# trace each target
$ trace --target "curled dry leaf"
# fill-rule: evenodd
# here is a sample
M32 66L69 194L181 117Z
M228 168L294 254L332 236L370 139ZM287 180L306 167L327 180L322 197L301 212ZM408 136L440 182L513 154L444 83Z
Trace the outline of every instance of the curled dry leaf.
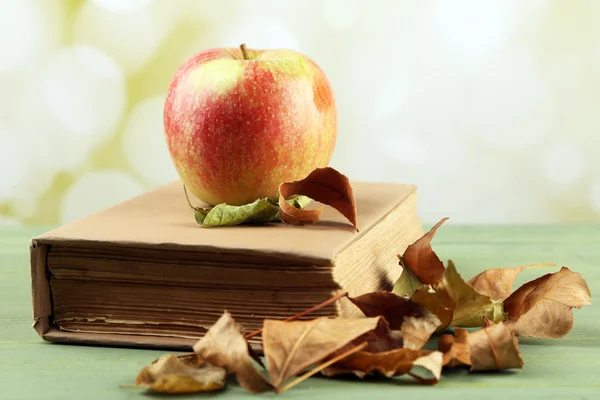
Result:
M490 321L487 317L484 316L483 320L483 324L482 327L485 328L495 325L495 322Z
M420 305L412 301L388 292L379 291L348 299L354 304L368 317L383 316L388 323L391 329L400 331L400 336L404 338L403 346L412 349L419 349L426 344L430 337L441 323L439 319L432 313Z
M445 269L443 264L431 247L431 242L438 229L448 218L444 218L436 224L433 228L412 244L408 246L401 258L401 265L411 271L420 283L425 284L433 285L439 282L443 277ZM406 286L406 283L399 283L397 286L401 287ZM415 287L415 281L410 285ZM399 277L402 279L403 274Z
M412 301L419 304L424 308L428 310L432 313L439 319L440 324L435 331L443 331L451 325L453 318L456 304L448 289L442 287L435 290L430 286L426 285L414 292L411 298Z
M468 281L467 283L480 293L489 296L492 300L501 301L506 299L512 292L512 287L518 274L527 269L549 266L555 266L555 264L549 263L541 263L524 266L509 268L496 268L485 270Z
M415 350L403 348L382 352L375 353L366 351L359 351L335 363L322 371L322 374L329 377L332 376L346 374L354 374L360 378L373 373L389 377L409 374L421 382L430 384L437 383L440 378L442 366L442 353L437 351L425 350Z
M229 372L234 373L239 384L245 389L251 392L258 393L273 389L261 373L255 367L249 352L248 344L242 333L232 317L229 313L225 312L219 319L194 346L194 351L200 359L204 360L211 364L224 368Z
M467 340L469 334L467 330L459 328L454 331L454 335L450 334L444 334L440 336L438 343L438 350L443 353L443 365L452 368L462 366L470 366L471 363Z
M402 269L401 275L395 283L392 291L399 296L410 298L416 290L420 289L423 285L417 278L412 271L405 266L403 257L399 255L399 264L401 265Z
M280 206L279 215L282 221L291 225L298 225L311 224L316 222L320 219L320 215L323 209L301 209L294 206L285 201L283 197L279 198Z
M338 354L334 357L329 359L316 367L306 372L283 387L278 389L278 393L281 393L300 383L308 378L313 375L320 372L331 365L361 350L366 347L367 343L361 343L360 345L354 346L343 352Z
M279 187L279 191L280 217L283 222L290 224L295 224L312 223L317 221L320 214L320 210L300 210L284 201L294 195L300 195L308 197L323 204L328 205L336 209L350 221L354 227L358 230L357 214L354 193L348 178L331 167L318 168L311 172L306 178L296 181L282 183Z
M391 331L389 325L385 319L380 318L375 330L369 331L353 340L345 346L341 348L330 356L326 360L285 385L277 388L277 392L280 393L296 385L311 376L331 366L357 352L363 350L369 353L379 353L401 348L403 340L400 331Z
M586 282L579 273L573 272L566 267L562 267L560 271L542 276L523 285L507 298L504 303L504 309L508 317L508 321L518 336L545 338L559 338L565 336L573 327L573 315L572 308L580 308L591 303L591 294Z
M312 224L318 221L321 216L321 209L311 210L305 210L304 207L312 201L309 197L303 196L295 196L292 198L307 199L309 200L304 203L287 199L285 202L280 196L279 201L279 210L277 214L278 220L294 225Z
M456 269L454 263L450 260L441 281L433 288L425 286L414 293L411 300L421 305L440 318L441 324L436 331L441 331L451 327L481 327L485 318L495 322L503 321L504 317L502 303L494 301L489 297L479 293L464 281Z
M142 369L136 378L135 383L135 387L144 388L157 393L168 393L172 394L206 392L214 391L222 389L225 384L226 371L222 368L206 364L198 364L195 359L179 359L176 355L170 354L162 356L149 366Z
M479 293L464 281L456 269L454 263L450 260L442 281L442 287L446 288L456 305L452 321L450 326L457 327L478 327L482 326L484 317L493 322L499 322L504 319L504 315L502 307L502 303L495 302L489 297Z
M403 347L404 341L401 330L391 330L387 321L382 318L375 329L364 334L358 337L345 347L350 347L353 345L359 345L363 344L365 345L361 350L372 352L379 352L386 351Z
M262 333L264 354L267 362L268 371L275 389L279 390L284 382L313 365L346 346L359 337L375 330L382 321L382 318L343 319L339 318L333 319L323 317L308 321L294 321L288 322L273 320L265 320Z
M389 324L390 328L394 330L400 329L404 321L405 317L412 316L416 317L422 315L424 310L420 305L402 297L398 296L393 293L382 291L368 293L357 297L349 297L350 301L363 312L366 317L370 317L383 316Z
M429 340L433 334L441 324L441 322L436 315L425 309L421 317L406 317L400 329L404 342L404 347L415 350L421 349Z
M518 368L522 368L524 364L523 360L520 355L516 336L510 327L502 322L469 334L467 338L468 350L470 355L471 365L471 371L494 370L498 370Z

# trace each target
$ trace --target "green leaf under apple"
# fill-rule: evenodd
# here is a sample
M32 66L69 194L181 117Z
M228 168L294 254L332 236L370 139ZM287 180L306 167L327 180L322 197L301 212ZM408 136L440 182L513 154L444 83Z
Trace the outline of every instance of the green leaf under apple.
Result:
M215 206L206 208L196 207L191 202L185 184L184 191L188 204L193 211L197 224L204 227L231 226L243 224L256 224L274 222L282 222L292 225L301 225L318 221L321 209L304 210L306 206L314 200L326 205L332 206L342 214L358 229L356 206L353 192L348 178L331 167L316 169L303 179L297 181L281 183L279 189L279 201L274 201L269 198L259 198L248 204L239 206L222 203Z

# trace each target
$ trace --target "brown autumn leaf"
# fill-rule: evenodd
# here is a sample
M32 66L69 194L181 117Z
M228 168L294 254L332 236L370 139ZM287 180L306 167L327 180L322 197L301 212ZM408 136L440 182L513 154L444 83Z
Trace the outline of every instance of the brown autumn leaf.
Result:
M436 315L425 309L423 315L419 317L406 317L401 327L400 331L404 341L404 347L410 349L416 350L420 349L428 342L430 338L436 331L441 324L441 322Z
M417 303L435 315L439 319L440 323L436 330L438 332L445 330L451 325L453 318L456 304L448 289L444 287L439 288L435 291L430 285L426 285L415 291L410 300Z
M324 361L295 379L281 387L277 387L277 392L280 393L298 384L314 374L318 373L341 360L359 351L364 350L365 352L374 353L384 352L400 348L402 347L403 341L400 331L394 331L390 330L389 325L385 319L380 318L379 322L374 330L369 331L353 340L345 346L339 349Z
M336 209L350 221L354 227L358 230L357 214L354 193L348 178L331 167L314 169L306 178L296 181L282 183L279 187L279 193L280 217L282 222L290 224L300 224L316 222L319 218L320 214L320 210L301 210L284 201L294 195L300 195L308 197L323 204L328 205Z
M518 349L518 344L516 336L510 326L502 322L468 334L467 340L468 350L470 355L471 365L471 371L498 370L518 368L522 368L524 364L523 360Z
M493 301L491 298L478 292L472 287L465 282L457 271L453 262L449 259L448 266L442 279L441 286L447 289L455 304L456 304L450 327L478 327L482 326L484 317L493 322L501 322L504 318L502 303Z
M486 317L484 316L483 320L483 324L482 327L485 328L495 325L496 323L491 321Z
M339 354L344 351L348 350L353 346L364 344L366 346L360 349L362 350L372 352L380 352L400 348L404 346L405 342L401 331L397 330L391 330L390 326L386 320L382 318L375 329L364 334L358 337L337 352Z
M481 327L485 317L494 322L498 322L504 320L504 315L501 302L495 302L489 297L479 293L464 281L457 271L453 262L449 260L448 265L441 280L435 287L425 286L414 293L410 300L421 305L437 316L441 322L437 330L439 332L451 327Z
M362 311L366 317L370 317L383 316L389 324L391 330L395 330L400 329L403 323L405 318L410 316L417 317L423 315L424 309L420 305L409 300L392 293L384 291L377 291L354 297L347 297L351 302Z
M469 280L467 283L480 293L488 296L493 300L501 301L506 299L512 292L512 287L518 274L527 269L549 266L555 266L555 264L549 263L540 263L525 266L506 268L499 268L487 269Z
M415 350L403 348L382 352L358 351L342 359L321 371L323 375L329 377L337 375L353 374L361 378L373 373L389 377L409 374L421 382L431 384L437 383L440 379L442 367L442 353L438 351L424 350Z
M508 321L517 336L544 338L559 338L565 336L573 327L573 313L572 308L580 308L586 305L591 305L591 294L586 282L579 273L572 272L569 268L563 266L559 272L547 274L527 283L520 287L504 301L504 309L508 317Z
M248 344L241 331L240 327L236 325L235 321L229 313L225 312L217 321L206 333L203 337L194 344L194 351L199 358L213 365L224 368L229 372L234 373L239 384L245 389L251 392L256 393L272 390L272 386L256 368L253 363L249 350Z
M195 359L179 359L176 355L170 354L162 356L149 366L144 367L137 376L135 382L136 387L147 389L153 392L160 393L178 394L187 393L209 392L219 390L223 388L225 384L226 372L224 368L201 363L199 365Z
M401 264L411 271L421 284L426 284L433 285L439 282L443 277L445 269L442 262L433 250L431 246L431 242L437 230L448 218L446 217L441 220L432 228L419 239L407 247L401 258ZM400 277L401 280L402 278L403 273Z
M349 300L361 310L366 317L371 317L382 316L389 324L390 329L396 331L400 331L400 336L404 338L404 347L416 350L424 346L441 322L434 314L420 305L412 301L389 292L379 291L362 295L354 298L349 297Z
M293 321L289 322L274 320L264 320L262 336L264 353L267 363L268 372L274 387L278 391L287 380L343 348L359 337L375 330L383 321L381 317L373 318L349 319L321 317L313 320L305 321Z
M438 343L438 350L443 353L443 365L452 368L463 366L470 366L471 362L467 340L469 334L467 330L459 328L456 328L454 334L444 334L440 336Z
M320 219L320 215L323 209L301 209L297 208L290 204L281 196L280 197L279 201L280 207L280 219L285 223L292 225L298 225L311 224L316 222Z
M400 266L402 267L402 271L400 276L393 286L392 292L402 297L410 298L415 291L423 287L423 283L421 283L411 270L404 265L404 260L402 256L398 256Z

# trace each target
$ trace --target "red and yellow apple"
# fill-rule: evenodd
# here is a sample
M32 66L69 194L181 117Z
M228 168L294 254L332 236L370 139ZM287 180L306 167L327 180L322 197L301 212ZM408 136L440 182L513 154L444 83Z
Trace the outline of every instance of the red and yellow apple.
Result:
M202 201L210 205L225 203L231 205L248 204L259 198L278 198L278 187L283 182L303 179L314 169L327 166L332 156L337 137L337 110L330 83L321 68L307 56L297 51L284 49L262 50L248 49L243 45L238 48L223 48L209 49L192 56L178 68L169 86L164 107L164 127L167 146L177 172L186 188Z

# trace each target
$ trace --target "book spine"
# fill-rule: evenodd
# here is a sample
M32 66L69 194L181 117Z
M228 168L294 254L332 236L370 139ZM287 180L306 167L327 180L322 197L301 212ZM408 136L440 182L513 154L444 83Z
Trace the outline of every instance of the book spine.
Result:
M52 305L48 275L47 264L47 258L49 246L40 244L33 239L30 244L30 263L33 316L33 327L43 339L45 335L51 328Z

